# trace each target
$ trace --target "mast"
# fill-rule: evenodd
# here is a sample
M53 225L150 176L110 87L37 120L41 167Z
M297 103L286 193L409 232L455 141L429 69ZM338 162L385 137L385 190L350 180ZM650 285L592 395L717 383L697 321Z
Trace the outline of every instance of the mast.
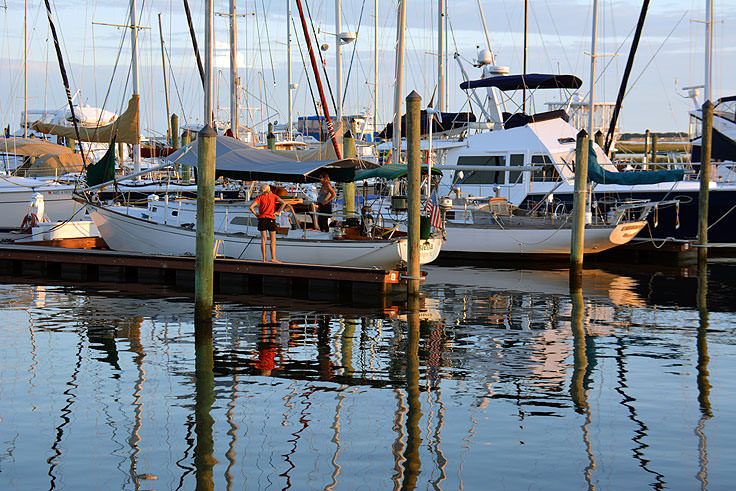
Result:
M231 91L230 118L230 126L232 133L235 138L239 136L238 113L238 90L239 82L237 60L237 25L236 0L230 0L230 63L231 67L230 80Z
M161 18L161 14L159 11L158 18L161 47L163 77L165 97L166 108L167 124L167 141L173 137L172 133L170 115L169 94L168 90L167 73L167 65L165 56L164 39L163 35Z
M336 78L337 98L336 117L338 121L338 128L341 122L343 111L342 102L343 104L343 89L342 64L341 41L341 0L335 0L336 7L335 14L335 25L336 67Z
M291 0L286 0L287 4L287 55L288 101L288 115L287 138L292 141L293 110L292 99L293 82L292 81L292 70L291 47Z
M591 139L593 138L594 134L593 128L594 122L594 113L596 65L597 33L598 7L598 0L594 0L593 4L592 23L591 55L590 76L589 110L588 121L588 133Z
M528 20L528 0L524 0L524 26L523 49L523 61L522 92L523 96L522 109L522 113L526 113L526 87L525 78L527 67L527 42Z
M214 47L214 0L205 0L205 50L204 54L205 62L205 74L204 121L205 125L213 125L213 69Z
M326 119L331 140L338 159L342 159L342 153L336 138L332 121L330 117L328 104L324 92L319 71L309 33L301 2L301 0L296 0L298 11L299 9L300 18L313 70L319 93L322 106Z
M131 34L132 58L131 62L132 78L132 87L133 95L139 95L139 79L138 56L138 34L137 13L136 0L131 0L130 5L131 27ZM137 136L138 142L133 145L133 150L134 172L139 172L140 170L141 159L140 144L140 134ZM140 178L136 178L136 180L140 180Z
M445 111L445 101L444 96L445 92L444 85L445 84L444 73L445 56L444 49L444 18L446 14L445 9L445 0L438 0L438 86L437 84L438 102L437 107L439 111Z
M28 48L27 37L27 0L24 0L24 25L23 29L24 37L24 109L23 132L23 136L27 137L28 116L27 113L27 52Z
M378 91L378 14L378 0L374 0L374 103L373 126L372 142L374 136L378 129L377 121Z
M712 96L712 52L713 30L713 0L706 0L705 40L705 66L704 89L704 95L705 101L711 100Z
M615 129L631 71L635 55L637 50L649 4L649 0L644 0L637 25L624 72L621 84L605 141L604 147L604 151L607 155L613 143Z
M393 162L400 162L401 140L401 125L403 78L404 56L404 42L406 22L406 0L400 0L399 7L399 21L397 27L397 44L395 66L395 76L396 78L394 90L394 110L393 133L392 137L393 145L394 158Z

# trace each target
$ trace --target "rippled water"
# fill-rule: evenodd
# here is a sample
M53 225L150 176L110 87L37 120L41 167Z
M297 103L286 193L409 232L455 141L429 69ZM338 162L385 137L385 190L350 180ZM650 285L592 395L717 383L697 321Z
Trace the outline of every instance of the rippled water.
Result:
M736 266L710 265L707 309L698 308L699 281L692 271L640 271L625 275L587 270L582 298L569 295L566 272L432 266L419 314L407 313L405 307L375 311L317 304L293 306L277 300L275 305L247 297L218 302L211 349L206 343L195 346L190 298L145 296L105 286L83 287L0 284L0 489L193 489L198 486L222 489L367 489L408 488L433 489L728 488L736 476L732 454L736 446L736 350L734 346Z

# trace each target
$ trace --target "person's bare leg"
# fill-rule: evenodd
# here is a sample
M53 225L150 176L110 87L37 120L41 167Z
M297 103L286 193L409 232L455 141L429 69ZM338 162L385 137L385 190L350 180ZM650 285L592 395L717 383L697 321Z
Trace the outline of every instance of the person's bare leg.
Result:
M270 247L272 262L278 263L281 262L276 259L276 232L274 231L270 231Z
M261 248L263 260L263 262L267 262L266 253L266 252L267 231L261 231Z

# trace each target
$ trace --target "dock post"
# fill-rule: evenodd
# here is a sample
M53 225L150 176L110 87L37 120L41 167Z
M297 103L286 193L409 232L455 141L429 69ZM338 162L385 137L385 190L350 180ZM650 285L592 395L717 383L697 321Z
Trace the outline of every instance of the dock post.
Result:
M599 130L597 130L594 135L595 143L601 148L605 147L604 146L604 137L603 133Z
M408 276L407 287L407 293L409 297L419 295L420 262L419 253L420 231L420 166L421 162L420 147L420 109L421 97L413 90L406 98L406 116L407 126L406 130L407 150L407 163L408 169L407 178L408 190L407 194L408 228L408 258L407 272Z
M178 117L175 113L171 115L171 139L172 137L171 145L174 149L178 149L180 147L179 132Z
M211 323L213 300L214 246L214 187L215 177L216 133L208 123L198 134L197 206L196 229L195 289L195 339L197 335L197 325Z
M191 180L191 170L190 166L182 165L182 179L185 183L189 183ZM181 144L184 146L188 145L192 141L188 130L185 130L182 134L181 140Z
M648 156L650 149L650 145L651 133L649 129L645 130L644 147L642 161L643 164L646 164L648 160Z
M656 164L657 162L657 148L658 138L657 134L652 134L651 141L651 154L650 159L651 163Z
M343 135L343 157L346 158L356 158L355 130L354 125L354 121L352 118L351 120L349 128ZM346 182L343 186L343 213L347 216L355 213L355 182Z
M276 137L275 136L273 132L273 125L272 123L268 123L267 144L268 150L272 150L271 151L275 150Z
M573 215L570 258L570 286L578 285L582 280L582 274L584 251L584 240L587 186L589 138L586 130L581 130L577 135L575 163L574 198L573 207Z
M701 152L700 179L698 219L698 263L700 268L704 267L707 262L708 250L707 251L708 239L708 221L709 191L711 168L711 156L713 113L714 107L710 99L703 104L702 111L703 116L702 121Z

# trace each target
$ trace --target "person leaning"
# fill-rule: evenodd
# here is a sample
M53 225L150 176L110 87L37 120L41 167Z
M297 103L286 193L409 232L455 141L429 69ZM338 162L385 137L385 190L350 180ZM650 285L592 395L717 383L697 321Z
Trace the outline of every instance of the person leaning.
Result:
M329 220L332 213L332 203L336 197L336 193L330 182L329 174L323 171L319 175L321 185L317 197L316 206L312 208L315 209L318 214L317 221L320 230L324 232L329 232Z
M270 237L271 262L281 262L276 259L275 246L276 248L276 216L283 211L286 204L280 197L271 192L270 186L265 183L261 185L261 194L250 204L250 211L257 216L258 220L257 228L261 233L261 248L263 260L266 263L266 243ZM281 204L277 212L276 210L276 203ZM257 204L258 212L256 213L255 208Z

